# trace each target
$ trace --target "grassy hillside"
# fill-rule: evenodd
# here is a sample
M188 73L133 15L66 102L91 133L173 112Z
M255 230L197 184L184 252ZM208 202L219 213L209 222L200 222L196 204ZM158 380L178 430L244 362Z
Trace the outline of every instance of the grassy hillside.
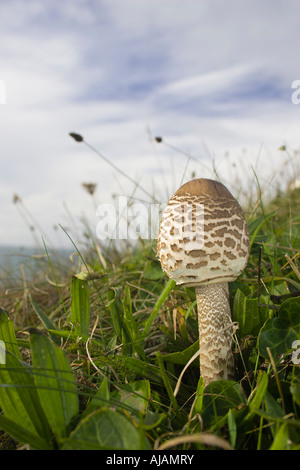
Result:
M77 252L75 261L62 270L49 256L46 272L37 279L2 289L0 319L0 339L6 343L6 364L0 365L0 405L3 411L0 417L0 449L13 449L24 446L35 449L175 449L179 450L222 449L262 450L269 449L300 449L300 358L298 341L300 337L300 272L298 258L300 247L300 189L279 195L265 206L260 199L245 209L251 237L251 256L246 270L238 280L229 286L233 321L239 325L234 336L236 372L236 381L217 381L204 389L199 373L198 358L182 373L185 366L198 349L198 332L194 289L176 287L162 272L155 253L155 242L140 241L133 247L126 246L119 251L112 246L109 252L93 247L86 253Z

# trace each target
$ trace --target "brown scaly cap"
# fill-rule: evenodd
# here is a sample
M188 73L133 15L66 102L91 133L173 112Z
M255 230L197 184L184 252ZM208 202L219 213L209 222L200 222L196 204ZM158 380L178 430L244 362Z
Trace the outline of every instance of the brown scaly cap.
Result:
M195 179L188 182L182 185L175 193L172 197L178 196L182 196L185 194L197 196L201 196L206 195L212 199L221 198L234 199L232 195L226 187L221 183L210 179L198 178L200 179Z
M206 284L233 281L239 276L246 266L249 256L249 236L247 226L242 209L236 200L224 185L216 181L208 179L195 179L183 185L171 198L163 212L158 239L157 252L163 269L169 277L175 280L177 284L183 284L189 286L194 286Z

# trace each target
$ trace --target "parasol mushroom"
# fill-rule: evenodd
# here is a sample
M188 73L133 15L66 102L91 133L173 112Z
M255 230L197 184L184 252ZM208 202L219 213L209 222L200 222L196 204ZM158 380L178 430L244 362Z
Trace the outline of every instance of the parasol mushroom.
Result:
M248 229L243 212L239 204L226 187L219 182L208 179L194 179L182 186L171 198L163 212L158 237L157 252L162 268L171 279L175 280L176 284L195 288L197 302L199 333L200 359L200 373L203 378L205 386L216 379L234 379L234 362L232 350L232 324L229 300L228 282L234 281L243 271L248 261L250 248Z

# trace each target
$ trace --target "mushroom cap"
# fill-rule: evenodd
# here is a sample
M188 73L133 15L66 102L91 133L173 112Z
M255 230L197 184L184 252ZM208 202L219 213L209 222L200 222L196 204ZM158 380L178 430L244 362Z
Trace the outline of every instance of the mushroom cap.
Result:
M158 237L157 252L162 268L168 276L181 285L191 286L234 281L244 269L249 258L250 246L248 229L242 209L236 200L224 185L219 182L208 179L195 179L186 183L178 189L169 201L163 212Z

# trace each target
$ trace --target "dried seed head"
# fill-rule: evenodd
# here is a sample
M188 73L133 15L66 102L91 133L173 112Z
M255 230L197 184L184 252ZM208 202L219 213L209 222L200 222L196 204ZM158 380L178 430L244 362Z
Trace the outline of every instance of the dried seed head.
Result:
M83 141L83 137L79 134L71 132L71 133L68 134L74 139L74 140L78 142L82 142Z
M91 195L93 195L96 189L97 185L98 184L92 183L82 183L82 187Z

